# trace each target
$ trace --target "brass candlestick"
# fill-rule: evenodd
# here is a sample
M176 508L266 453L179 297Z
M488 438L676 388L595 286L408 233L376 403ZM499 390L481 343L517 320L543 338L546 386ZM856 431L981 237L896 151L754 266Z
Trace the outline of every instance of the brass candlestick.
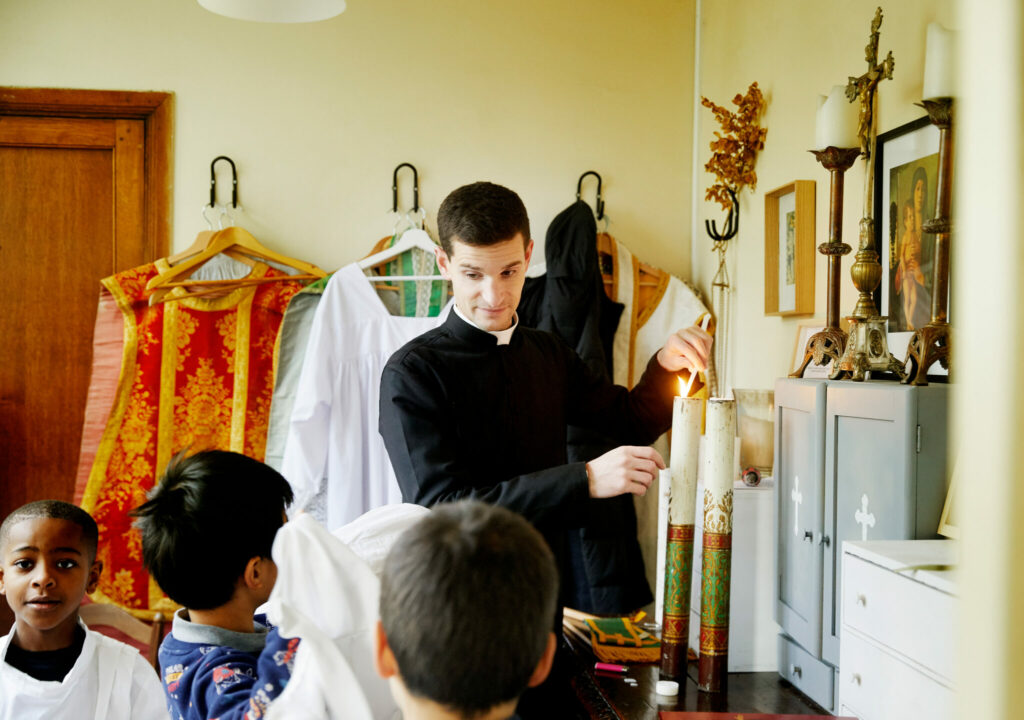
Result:
M842 242L842 223L844 174L852 165L860 153L860 148L839 148L831 146L821 151L811 150L815 157L830 173L830 217L829 242L819 245L818 251L828 257L828 281L826 327L808 340L803 361L799 368L792 373L789 377L802 377L808 364L825 365L834 360L834 372L838 371L838 362L845 348L847 336L839 327L840 273L841 257L852 250L851 246Z
M934 100L923 100L922 105L926 110L932 123L938 127L940 133L939 147L936 218L923 224L922 231L936 236L935 247L931 322L915 331L908 346L908 353L906 361L910 363L910 371L903 383L917 385L927 385L927 371L937 360L944 369L950 370L952 338L947 318L951 221L950 214L952 185L951 181L952 143L952 98L938 98Z

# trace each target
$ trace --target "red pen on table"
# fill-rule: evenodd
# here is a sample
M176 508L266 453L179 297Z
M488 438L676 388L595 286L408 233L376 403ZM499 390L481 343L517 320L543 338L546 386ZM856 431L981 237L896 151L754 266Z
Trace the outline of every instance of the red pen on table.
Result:
M604 671L622 673L627 672L628 668L627 666L600 662L595 662L595 670L602 670Z

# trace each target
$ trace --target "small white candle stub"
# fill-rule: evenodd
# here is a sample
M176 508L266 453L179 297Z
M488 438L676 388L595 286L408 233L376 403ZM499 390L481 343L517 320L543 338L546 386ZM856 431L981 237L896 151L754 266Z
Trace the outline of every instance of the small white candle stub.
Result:
M931 99L954 96L954 33L938 24L933 22L927 27L925 66L922 95L923 99Z
M858 119L859 105L848 101L845 95L845 86L835 85L827 96L820 96L819 105L816 117L815 149L822 150L831 146L839 148L851 148L860 146L858 134Z

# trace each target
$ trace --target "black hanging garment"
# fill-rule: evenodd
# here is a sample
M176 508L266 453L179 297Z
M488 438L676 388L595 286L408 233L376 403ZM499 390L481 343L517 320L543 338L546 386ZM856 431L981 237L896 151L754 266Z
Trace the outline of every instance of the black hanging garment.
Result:
M615 334L624 306L609 299L604 291L596 243L596 222L588 204L579 200L554 218L547 231L545 243L546 275L528 279L517 312L520 324L552 332L566 341L592 370L610 379L612 375L612 348ZM637 534L637 523L632 494L597 501L588 497L585 518L580 529L568 533L569 572L563 575L563 595L573 607L588 612L602 614L625 614L648 604L653 598L646 576ZM568 430L568 458L570 462L585 462L593 459L621 444L590 429L570 426Z

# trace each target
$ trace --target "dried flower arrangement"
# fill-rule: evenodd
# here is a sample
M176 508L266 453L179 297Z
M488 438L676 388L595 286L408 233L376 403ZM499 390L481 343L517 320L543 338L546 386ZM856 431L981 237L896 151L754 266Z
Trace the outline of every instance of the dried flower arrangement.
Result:
M742 188L749 185L752 190L756 188L757 177L754 168L758 151L762 150L767 130L759 125L761 115L765 106L765 101L756 81L749 86L746 96L736 95L731 102L738 107L735 113L702 96L702 105L711 109L722 130L714 132L715 138L710 144L713 156L704 166L707 171L715 175L717 181L707 189L705 199L717 201L727 211L732 205L728 190L738 193Z

